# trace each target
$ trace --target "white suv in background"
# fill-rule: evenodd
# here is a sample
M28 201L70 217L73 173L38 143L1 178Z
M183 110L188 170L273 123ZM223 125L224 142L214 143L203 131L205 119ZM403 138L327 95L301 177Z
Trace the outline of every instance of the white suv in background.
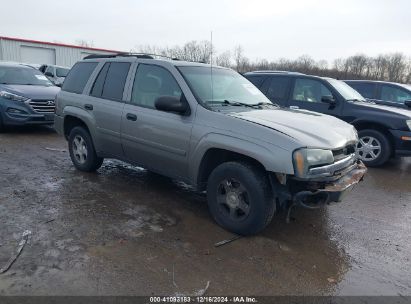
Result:
M49 80L53 82L56 86L61 86L65 78L70 70L70 68L66 67L59 66L53 65L48 65L44 64L38 69L47 76Z

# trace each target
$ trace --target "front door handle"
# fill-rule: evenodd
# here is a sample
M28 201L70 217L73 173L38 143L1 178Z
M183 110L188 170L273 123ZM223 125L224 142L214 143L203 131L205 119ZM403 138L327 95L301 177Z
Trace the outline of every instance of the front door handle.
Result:
M126 116L127 119L132 121L136 121L137 120L137 116L135 114L127 113Z
M289 106L290 109L299 109L299 106Z
M87 111L88 110L92 111L93 109L93 105L89 104L85 104L84 107Z

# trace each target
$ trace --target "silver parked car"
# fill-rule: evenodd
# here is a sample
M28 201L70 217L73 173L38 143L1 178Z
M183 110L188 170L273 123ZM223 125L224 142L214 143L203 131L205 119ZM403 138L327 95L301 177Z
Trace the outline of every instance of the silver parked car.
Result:
M53 65L48 65L44 64L40 66L39 70L47 76L47 78L57 86L61 86L63 83L65 78L69 72L71 68Z
M56 99L55 129L68 140L71 159L76 168L83 171L94 171L100 167L104 158L115 158L188 183L200 191L206 191L210 211L216 222L231 231L244 235L258 233L270 222L275 211L297 205L311 208L327 203L340 201L344 193L363 178L366 169L356 157L354 151L358 138L354 127L334 117L302 110L282 109L271 103L258 89L242 76L230 69L174 60L158 60L146 55L90 56L73 67Z

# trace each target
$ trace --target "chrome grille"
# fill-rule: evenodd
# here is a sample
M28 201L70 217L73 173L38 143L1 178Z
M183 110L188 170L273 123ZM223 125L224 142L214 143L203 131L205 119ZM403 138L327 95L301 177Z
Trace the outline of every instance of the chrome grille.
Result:
M342 149L336 150L331 151L333 152L334 160L337 161L347 157L347 156L352 154L355 153L355 146L353 145L348 145Z
M54 100L29 100L29 104L33 109L35 111L39 113L54 113L55 108L55 104Z

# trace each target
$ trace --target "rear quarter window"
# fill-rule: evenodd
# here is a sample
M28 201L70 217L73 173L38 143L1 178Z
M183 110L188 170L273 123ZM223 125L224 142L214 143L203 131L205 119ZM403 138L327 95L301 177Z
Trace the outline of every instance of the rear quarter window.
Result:
M70 71L68 75L65 79L62 89L64 91L80 94L82 93L87 82L97 65L99 63L93 62L77 62Z

